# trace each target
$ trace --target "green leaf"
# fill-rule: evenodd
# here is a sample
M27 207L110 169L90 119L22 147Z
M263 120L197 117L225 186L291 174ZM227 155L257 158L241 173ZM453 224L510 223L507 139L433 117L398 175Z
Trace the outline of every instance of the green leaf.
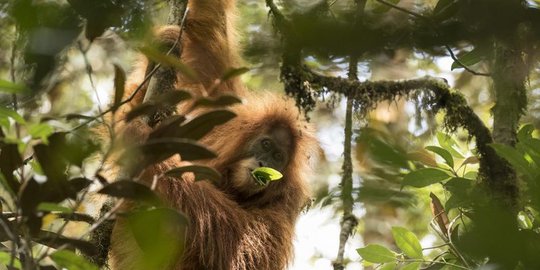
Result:
M421 263L422 262L414 262L410 263L406 265L399 269L402 270L416 270L420 269Z
M452 209L460 207L465 207L471 204L471 200L470 199L465 197L460 194L452 194L447 200L445 203L444 207L446 212L447 212Z
M164 93L158 96L154 99L151 101L156 104L163 107L164 106L173 106L185 100L192 98L192 96L188 91L180 90L174 90L176 91L172 91Z
M69 208L54 203L42 202L37 206L37 210L39 211L52 212L71 213L73 212L73 210Z
M16 94L21 93L27 90L27 88L23 85L18 84L10 82L10 81L0 79L0 92L2 92L10 94Z
M159 106L149 102L145 103L143 103L136 106L131 109L126 115L125 119L126 123L131 121L137 117L144 115L151 115L158 111Z
M214 169L209 167L204 166L190 165L172 169L163 174L167 176L177 177L181 177L183 173L190 172L195 173L195 181L204 180L215 182L219 181L221 178L221 174Z
M11 118L20 124L25 124L26 122L23 117L16 112L16 111L9 109L5 107L0 107L0 117L7 117Z
M479 162L479 161L478 157L474 156L470 156L468 157L463 161L461 166L463 166L467 164L478 164Z
M10 265L11 258L11 254L7 252L3 251L0 251L0 265ZM13 266L16 268L22 269L22 266L20 261L18 258L14 258L13 262Z
M250 69L246 67L242 67L240 68L236 68L230 69L225 72L221 78L221 81L226 81L238 76L239 76L249 71Z
M117 110L122 100L124 93L125 88L126 76L125 72L119 65L115 64L114 65L115 74L114 81L114 85L115 91L113 107L113 112Z
M0 171L3 175L3 179L7 185L5 186L10 193L14 194L19 191L20 183L16 178L13 173L19 167L23 166L23 159L20 153L16 144L2 143L4 144L0 144Z
M422 150L407 153L407 157L412 161L418 161L425 165L429 166L430 167L437 167L438 165L435 159L432 154L429 153L429 152L422 149Z
M106 194L115 197L130 199L155 205L161 205L161 199L148 187L140 183L135 182L130 180L120 180L122 181L117 181L103 187L98 193L102 194Z
M87 120L94 119L94 116L83 115L81 114L70 113L70 114L63 115L67 121L76 120L83 120L81 119Z
M154 209L132 212L127 215L128 226L132 233L138 246L142 252L141 258L134 258L139 269L168 269L164 266L174 257L181 256L183 251L188 220L184 215L173 209L163 208L158 208Z
M440 146L445 149L452 154L452 156L456 158L463 159L464 157L461 153L454 148L454 146L458 146L457 142L451 137L448 135L442 132L438 132L437 135L436 135Z
M227 110L215 110L203 114L195 118L178 128L175 133L175 137L185 138L189 139L198 140L208 133L214 128L219 125L221 125L237 116L234 112Z
M54 128L51 126L45 123L41 123L37 124L34 124L30 125L28 129L28 133L33 137L31 138L40 139L44 142L47 142L47 137L54 133Z
M473 187L473 183L470 179L458 177L454 177L448 181L444 184L445 189L452 193L462 194L466 194Z
M392 187L379 183L364 183L359 189L358 197L361 202L378 204L379 203L388 203L398 207L408 207L413 205L415 200L415 196L409 192L402 191L396 190Z
M532 161L531 166L532 166L534 171L536 171L539 166L540 168L540 153L539 153L533 148L537 147L533 144L536 144L538 140L536 139L528 139L528 140L521 142L517 143L515 146L518 151L522 153L525 153L524 156L527 160L531 160Z
M535 129L533 125L531 124L527 124L523 126L520 129L517 134L518 141L520 141L521 142L532 138L532 133L533 133Z
M370 244L365 247L357 249L358 254L365 260L369 262L376 263L388 263L396 261L396 253L383 246L376 244Z
M138 147L138 148L143 155L148 157L155 156L162 156L167 158L175 154L180 154L183 161L188 161L212 158L216 157L216 154L208 149L202 145L193 140L186 139L168 138L162 139L156 139L147 141L146 143Z
M370 154L376 161L393 166L401 168L409 168L408 160L406 154L402 152L399 148L382 141L371 136L366 136L366 142L368 145Z
M282 178L283 176L280 172L272 168L266 167L259 167L251 172L252 175L259 185L264 186L268 184L268 183L272 181L276 181Z
M478 48L474 48L472 51L459 55L458 58L459 62L467 67L469 67L479 62L485 58L486 54L484 50L477 47ZM457 68L462 68L464 67L457 62L454 62L451 67L451 71Z
M98 267L89 262L82 257L69 250L60 250L51 254L50 257L59 267L64 268L70 270L98 270Z
M17 196L15 192L13 191L12 187L13 186L9 184L8 181L2 173L0 171L0 186L4 188L4 190L8 192L8 193L14 197L16 197Z
M149 138L152 139L158 138L175 137L176 130L180 127L180 125L187 119L182 115L173 115L164 120L150 133Z
M389 262L391 263L387 263L383 265L379 268L377 269L380 270L393 270L398 269L397 267L397 263L393 262Z
M506 160L519 172L527 176L532 177L534 174L534 172L530 166L529 162L527 160L524 155L514 148L508 145L492 143L488 145L493 148L499 156L503 157Z
M448 181L444 184L444 188L452 194L445 203L445 210L448 211L451 209L458 207L465 207L470 205L473 201L473 196L471 196L471 192L474 186L474 182L469 179L459 177L455 177Z
M426 149L430 151L435 153L444 159L447 165L452 168L454 167L454 161L452 156L450 153L450 152L443 148L436 146L427 146Z
M463 177L467 179L476 180L478 177L478 172L476 171L469 171L465 173Z
M97 247L93 244L87 241L73 238L69 238L54 232L46 231L42 230L39 231L38 238L33 239L38 243L57 249L70 247L77 249L86 255L92 256L97 254Z
M207 107L221 107L230 106L239 103L241 103L241 101L238 97L231 95L222 95L216 98L200 98L195 102L194 107L202 106Z
M403 252L405 254L409 257L415 259L423 259L422 248L418 239L416 235L405 228L401 227L392 227L392 234L397 245Z
M163 65L168 66L174 68L190 79L196 81L198 76L193 69L183 63L180 59L176 57L171 55L167 55L154 48L148 47L140 47L140 51L153 61L155 61Z
M519 144L524 144L522 145L526 146L527 150L528 153L532 153L538 156L540 156L540 140L535 138L529 138L531 139L524 140L519 142Z
M132 174L140 171L149 165L158 163L178 153L183 161L187 161L207 159L216 157L216 154L202 145L193 140L188 139L168 138L158 138L156 139L151 139L141 145L135 146L128 149L123 153L119 159L119 162L129 166L139 162L136 167L131 166L130 170L133 170ZM133 164L134 158L136 162Z
M171 91L158 96L155 100L143 103L135 107L130 111L126 114L125 120L128 122L139 116L146 115L151 116L162 108L173 106L184 100L191 98L191 94L185 91L178 90L176 91Z
M452 176L446 171L441 169L435 168L422 168L411 172L405 176L402 182L402 186L411 186L419 188L428 186L432 184L441 182L450 179Z
M0 127L4 127L6 131L9 131L10 129L10 125L11 127L9 119L7 116L3 115L0 114ZM2 139L4 136L6 135L2 135Z

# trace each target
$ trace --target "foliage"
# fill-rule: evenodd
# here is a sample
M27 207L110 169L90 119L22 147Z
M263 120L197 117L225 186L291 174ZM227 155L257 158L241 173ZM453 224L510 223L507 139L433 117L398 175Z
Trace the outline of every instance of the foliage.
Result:
M540 251L537 244L540 239L540 233L538 221L538 191L535 178L540 174L540 168L535 161L539 152L540 140L532 136L536 131L532 125L524 125L518 133L519 141L514 148L499 144L491 145L498 153L515 167L523 183L523 206L519 212L511 216L495 204L488 206L485 202L490 200L483 190L476 185L478 178L477 164L479 160L474 156L464 157L454 139L443 133L436 135L440 144L424 147L435 155L439 161L433 164L433 160L424 158L419 166L404 174L401 182L403 187L425 188L434 185L441 185L444 190L440 195L447 197L444 207L437 195L431 193L431 208L433 216L430 225L442 243L432 247L421 247L416 235L404 228L394 226L392 233L396 246L403 252L398 255L386 247L369 245L357 251L367 264L371 263L380 264L383 269L389 265L419 269L422 265L428 269L475 269L486 263L481 258L489 254L491 259L501 264L508 263L509 258L518 259L525 270L537 267L539 262L530 255ZM498 242L518 249L507 249L504 254L489 253L495 250L487 245L496 245ZM519 231L509 231L503 218L519 221ZM490 221L493 231L478 230L479 224ZM496 237L490 234L503 230L510 235ZM495 241L487 241L487 237L494 237ZM521 246L525 241L531 244ZM429 249L436 252L426 253ZM495 219L499 224L493 223Z
M278 57L282 55L281 78L287 92L308 112L320 101L330 106L316 113L324 115L336 110L339 98L345 96L352 100L362 120L371 124L356 131L355 145L359 179L353 188L334 187L324 201L338 209L353 208L336 201L348 192L367 208L391 209L402 222L387 233L392 242L385 245L368 244L357 251L367 265L378 264L379 269L473 269L487 265L507 269L535 269L540 267L537 255L540 251L540 141L538 137L537 89L539 84L537 55L540 18L539 1L481 0L444 0L408 2L395 0L341 1L267 1L275 30L265 23L268 12L262 1L246 0L241 3L242 20L254 19L244 40L247 58L256 63L252 67L233 69L222 76L216 83L244 74L250 77L248 85L259 87L277 83ZM135 241L145 253L140 266L147 269L160 268L167 259L182 252L174 242L182 242L186 221L182 214L165 206L151 188L137 182L137 175L143 167L180 153L185 161L210 158L216 155L196 142L214 127L235 117L231 111L218 109L188 120L181 115L171 117L150 135L150 140L139 145L95 141L94 131L101 130L113 139L115 124L104 125L106 114L121 109L129 100L122 99L126 76L122 65L112 64L123 49L110 45L125 42L128 50L137 48L152 60L195 78L189 67L155 47L145 39L155 17L162 16L166 1L123 1L103 0L35 1L0 1L0 27L5 38L0 41L0 158L1 209L0 224L0 263L16 269L96 269L97 265L84 259L98 253L89 234L105 226L127 200L136 201L137 207L125 215L135 236ZM413 74L431 74L435 60L443 56L451 58L450 70L460 73L452 90L444 79L424 78L402 81L357 81L339 78L347 70L365 67L365 73L370 74L380 59L393 65L400 62L418 62L422 70ZM395 107L403 110L404 98L415 105L414 117L428 129L418 137L370 118L368 114L386 102L400 103ZM158 114L162 109L191 99L187 93L176 90L130 110L127 119L133 122ZM91 111L89 90L96 91L99 73L108 75L115 94L111 106ZM84 203L92 186L115 202L98 220L86 214ZM220 175L209 167L187 166L173 169L157 177L178 177L187 172L193 172L196 180L219 181ZM110 180L105 172L108 158L121 148L125 150L118 155L128 170L128 177ZM193 107L222 107L240 102L235 96L223 96L216 99L203 98L193 101ZM435 246L422 246L420 239L430 233L439 236ZM90 48L102 47L101 62L91 65ZM84 233L72 234L69 226L86 223ZM517 132L523 114L536 125L525 125ZM495 104L490 117L481 103ZM77 66L73 54L81 54L84 64ZM463 146L465 141L473 147L471 152ZM92 70L96 66L111 66L107 69ZM438 125L445 127L447 132L437 132ZM527 112L527 93L532 109ZM49 104L48 115L40 115ZM426 208L431 208L431 216L424 214Z
M283 176L280 172L272 168L266 167L259 167L251 172L252 175L259 185L264 186L268 184L272 181L276 181L282 178Z
M132 213L125 213L139 245L143 251L147 251L144 262L150 268L154 268L181 252L173 248L183 241L183 235L187 221L182 214L173 209L166 208L157 195L147 186L137 182L137 178L112 182L101 175L105 161L105 156L101 162L100 168L89 177L84 176L88 158L101 148L89 138L90 130L84 129L57 131L54 127L46 123L27 121L15 110L3 108L0 117L2 132L0 179L6 194L2 202L4 211L1 216L2 228L0 236L3 241L11 241L15 247L11 249L3 246L5 254L10 254L11 259L5 259L2 263L15 267L37 267L44 264L49 257L56 266L71 269L98 269L71 251L75 249L92 258L98 250L85 237L107 220L97 220L79 212L79 208L87 196L89 185L96 184L102 186L98 192L120 200L115 209L126 199L136 201L140 206ZM216 110L211 117L207 114L198 117L183 125L176 124L180 128L159 130L159 138L150 140L143 144L126 148L121 159L138 167L150 165L176 154L181 154L184 160L194 160L213 157L214 154L194 141L202 136L214 126L230 119L229 111ZM216 181L221 177L213 169L197 166L175 168L158 177L179 175L183 172L194 172L197 179L206 179ZM87 222L90 228L80 236L68 237L62 235L68 222ZM142 152L146 158L135 162L132 158L134 152ZM32 253L33 248L45 245L39 253ZM176 134L166 130L184 130L189 132ZM192 123L197 123L198 130L194 128L184 128ZM60 227L52 226L50 216L54 223L60 223ZM152 235L146 228L156 228ZM179 239L170 236L177 235Z
M8 243L0 245L0 263L10 269L97 269L104 262L95 258L108 254L99 249L109 243L93 243L93 234L108 226L111 218L120 214L126 218L137 244L143 252L140 264L143 269L160 269L173 257L181 255L187 222L185 215L167 207L150 187L139 182L138 176L141 169L178 154L186 161L211 158L216 154L196 142L213 128L235 117L231 111L223 109L211 110L188 121L181 115L173 116L152 133L149 140L141 144L133 145L114 138L115 121L104 121L104 114L118 110L130 100L122 100L126 77L122 66L114 65L114 100L108 109L95 116L80 114L37 116L37 108L19 103L21 98L39 100L40 94L50 90L49 83L61 84L54 75L66 57L65 51L70 49L81 30L80 25L85 22L85 37L77 42L89 42L89 46L107 30L112 28L130 40L139 39L149 28L146 1L108 1L88 2L84 1L54 2L17 1L1 7L10 14L1 22L10 26L19 37L11 43L13 56L9 66L10 80L0 80L0 91L2 103L9 99L10 106L0 106L0 178L1 192L0 241ZM192 98L187 92L177 91L164 94L131 110L127 115L127 122L150 117L165 107L173 106ZM193 172L196 180L219 181L221 176L214 169L200 166L187 166L172 169L156 178L179 177L185 172ZM91 191L97 188L113 205L97 219L85 212ZM239 99L232 96L222 96L215 100L207 99L194 100L195 106L222 107L238 103ZM117 156L127 168L121 179L109 179L111 174L106 167L111 165L110 156ZM165 54L153 49L153 57L158 63L175 67L186 73L189 69L177 60L172 60ZM245 73L244 68L224 74L223 81ZM130 211L120 210L128 200L136 206ZM54 48L47 51L39 50L34 43L41 43ZM87 62L87 76L93 85L93 72ZM71 226L83 228L83 232L73 233ZM99 140L101 129L110 138ZM24 55L25 59L15 60L17 54ZM23 67L23 63L34 68ZM103 122L97 126L92 122Z

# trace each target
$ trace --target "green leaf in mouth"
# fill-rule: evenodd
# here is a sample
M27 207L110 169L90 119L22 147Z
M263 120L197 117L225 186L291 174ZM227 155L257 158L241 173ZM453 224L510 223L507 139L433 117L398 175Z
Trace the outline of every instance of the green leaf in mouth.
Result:
M268 185L269 182L274 181L280 180L283 176L280 172L272 168L266 167L259 167L251 172L252 175L255 180L259 185L264 186Z

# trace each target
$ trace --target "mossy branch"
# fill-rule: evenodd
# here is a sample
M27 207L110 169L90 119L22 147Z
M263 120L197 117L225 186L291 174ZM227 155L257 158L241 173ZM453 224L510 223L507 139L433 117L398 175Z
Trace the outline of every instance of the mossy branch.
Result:
M445 128L452 132L460 127L469 132L470 136L475 138L480 159L480 176L493 198L505 205L512 207L516 205L516 182L512 180L515 172L507 162L496 154L494 150L488 145L494 142L491 132L482 121L467 104L463 96L457 92L452 90L444 80L430 77L398 81L366 81L362 82L352 81L337 77L331 77L317 74L302 64L302 51L309 43L299 41L298 33L294 33L294 23L283 15L271 0L266 0L274 19L278 32L282 35L285 45L280 77L284 84L286 93L294 98L299 106L308 111L313 110L317 99L331 93L337 93L354 100L354 109L361 114L365 114L373 109L382 101L392 101L398 98L416 95L421 96L423 109L436 113L443 109L445 114L444 123ZM449 50L448 39L440 44L432 44L429 46L445 46ZM356 47L363 48L363 53L369 53L371 50L360 45ZM406 39L414 44L415 39ZM438 32L437 37L445 36ZM334 43L340 43L339 40L333 40ZM318 33L327 31L319 29ZM381 34L376 37L386 36L388 35ZM324 41L325 37L318 37ZM383 38L381 42L388 42ZM431 30L434 26L428 26Z
M304 104L314 104L315 100L309 98L319 96L330 92L342 94L354 100L356 112L365 114L373 109L382 101L390 101L413 95L420 95L422 99L422 107L426 110L436 113L443 110L445 114L443 123L446 129L452 132L461 127L469 132L470 136L475 138L480 159L480 171L482 178L486 180L488 187L494 192L496 197L507 197L505 189L492 187L499 187L508 181L504 180L512 171L507 162L500 158L489 145L494 142L490 131L467 103L464 97L458 92L452 90L445 80L439 78L427 77L415 79L396 81L353 81L337 77L332 77L320 75L306 68L287 67L288 72L285 77L292 80L284 80L285 84L298 84L298 81L303 81L302 85L309 85L308 94L300 92L292 93L298 100L302 100Z

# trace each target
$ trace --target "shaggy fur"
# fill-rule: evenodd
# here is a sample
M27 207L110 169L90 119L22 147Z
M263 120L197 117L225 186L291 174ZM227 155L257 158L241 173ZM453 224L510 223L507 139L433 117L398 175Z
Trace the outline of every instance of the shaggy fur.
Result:
M293 257L292 244L295 222L307 199L308 193L305 181L310 170L310 156L316 155L318 148L312 129L303 119L292 101L270 94L248 94L239 79L235 78L217 87L212 87L216 80L228 69L238 65L232 23L234 0L192 0L189 5L190 11L182 42L183 47L182 60L199 74L199 81L191 81L178 74L178 89L188 89L196 96L215 96L225 93L236 94L244 99L244 103L231 108L238 116L214 130L200 141L218 154L218 158L197 163L213 167L223 175L223 179L216 185L206 181L194 182L193 174L185 173L181 179L161 179L157 184L156 190L171 206L183 212L190 218L184 255L171 265L170 269L285 269ZM265 189L250 192L252 180L234 179L238 171L247 170L246 154L251 141L275 128L284 128L289 132L292 140L289 162L283 173L284 179L270 183ZM113 232L110 260L113 269L134 269L136 259L140 253L123 221L119 219ZM150 182L153 176L169 169L188 164L177 157L146 169L142 178ZM142 141L151 129L139 120L120 128L125 136L133 136ZM131 76L126 91L128 96L140 83L145 73L147 61L143 59ZM166 27L159 31L158 38L167 42L174 41L179 32L177 27ZM144 97L144 89L130 106L138 105ZM119 119L128 109L119 113ZM183 108L179 108L180 113L184 113Z

